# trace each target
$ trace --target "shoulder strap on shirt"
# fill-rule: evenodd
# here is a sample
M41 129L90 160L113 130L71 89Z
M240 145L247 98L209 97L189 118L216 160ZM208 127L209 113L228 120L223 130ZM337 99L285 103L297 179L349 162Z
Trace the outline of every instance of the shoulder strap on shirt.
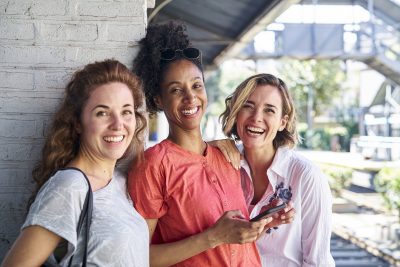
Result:
M85 221L86 221L85 228L84 236L85 240L84 245L84 251L82 261L82 267L86 267L87 259L87 255L88 251L87 251L89 236L89 232L91 223L93 206L93 196L92 191L89 180L88 179L85 173L84 173L80 170L76 168L65 168L68 169L74 169L80 171L83 175L88 185L88 191L87 191L84 203L83 208L80 215L77 227L77 236L79 237L81 233L81 231ZM68 266L72 266L72 260L74 256L75 255L72 255L69 261L69 262Z

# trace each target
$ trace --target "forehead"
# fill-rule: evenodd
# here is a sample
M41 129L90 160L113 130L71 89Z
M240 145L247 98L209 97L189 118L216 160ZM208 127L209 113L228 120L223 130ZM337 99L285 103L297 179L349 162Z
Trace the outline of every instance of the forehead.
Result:
M123 102L130 104L134 102L132 93L130 89L126 84L118 82L112 82L94 87L90 94L88 99L87 104L94 104L94 105L102 103L104 104L108 103Z
M162 82L168 82L172 80L176 81L180 81L188 79L192 79L196 77L200 77L202 80L203 76L203 75L200 69L192 62L188 60L184 59L180 59L173 62L169 64L167 68L164 72L163 78Z
M270 85L257 85L255 89L251 92L247 100L251 100L252 102L270 104L276 105L282 103L282 96L280 91L276 86Z

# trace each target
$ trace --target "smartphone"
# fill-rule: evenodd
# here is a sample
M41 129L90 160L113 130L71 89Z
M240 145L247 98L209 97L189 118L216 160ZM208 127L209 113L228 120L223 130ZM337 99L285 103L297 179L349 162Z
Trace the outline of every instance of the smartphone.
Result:
M265 217L268 217L282 210L287 206L285 205L287 204L283 203L279 205L266 210L262 212L255 217L249 220L252 222L258 221L259 220Z

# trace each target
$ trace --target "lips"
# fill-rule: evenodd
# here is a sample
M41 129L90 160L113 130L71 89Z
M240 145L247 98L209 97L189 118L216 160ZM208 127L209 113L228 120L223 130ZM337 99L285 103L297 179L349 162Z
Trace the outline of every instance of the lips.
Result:
M246 130L252 134L260 135L264 133L265 131L264 129L252 126L248 126L247 125Z
M124 135L119 135L121 136L107 136L103 137L103 140L109 143L117 143L121 142L124 138Z

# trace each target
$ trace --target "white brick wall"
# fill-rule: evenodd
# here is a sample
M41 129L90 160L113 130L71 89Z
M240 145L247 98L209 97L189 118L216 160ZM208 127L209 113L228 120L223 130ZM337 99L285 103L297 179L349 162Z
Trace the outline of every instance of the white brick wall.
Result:
M65 85L74 70L90 62L107 58L116 58L130 67L137 50L137 42L145 35L146 17L146 7L154 8L154 0L25 0L0 0L0 263L18 233L26 210L26 201L33 187L31 176L32 167L38 159L44 139L44 134L49 123L52 113L59 102Z

